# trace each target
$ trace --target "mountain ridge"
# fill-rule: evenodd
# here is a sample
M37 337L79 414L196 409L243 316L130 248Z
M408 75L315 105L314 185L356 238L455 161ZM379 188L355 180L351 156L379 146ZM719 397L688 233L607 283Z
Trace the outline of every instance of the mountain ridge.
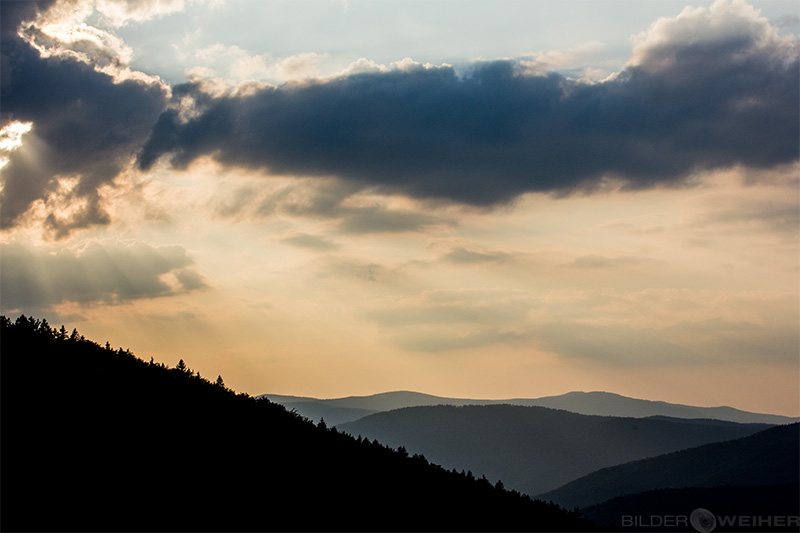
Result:
M324 417L328 424L335 425L354 421L370 414L405 407L432 405L497 405L501 404L548 407L587 415L644 417L655 416L665 416L688 419L713 419L741 423L787 424L800 421L800 417L790 417L782 415L746 411L728 406L706 407L627 397L616 393L604 391L572 391L559 395L534 398L484 399L448 398L412 391L392 391L370 395L325 399L271 394L259 395L281 404L314 421Z
M707 444L601 469L537 496L566 506L582 508L599 505L615 498L655 490L689 487L706 488L737 485L752 486L800 482L800 423L775 426L741 438Z
M727 440L752 434L771 426L766 424L740 424L736 422L659 417L643 418L587 415L545 407L501 404L456 406L448 405L407 407L373 414L338 426L341 431L408 449L409 453L420 453L446 468L466 469L485 474L492 480L501 479L506 486L531 495L541 493L602 468L712 442Z

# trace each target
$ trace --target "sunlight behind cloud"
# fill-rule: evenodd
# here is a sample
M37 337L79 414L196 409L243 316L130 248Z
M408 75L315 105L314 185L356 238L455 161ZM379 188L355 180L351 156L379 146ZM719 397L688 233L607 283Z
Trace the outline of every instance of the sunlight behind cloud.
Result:
M685 9L678 1L627 3L470 2L456 9L450 3L342 2L224 2L60 0L52 4L4 3L0 238L3 311L37 314L172 363L191 354L192 366L242 391L333 396L410 389L451 396L527 397L587 388L702 403L771 406L785 414L796 409L800 386L785 377L797 372L800 279L798 110L800 48L782 17L798 13L793 3L733 0ZM741 393L749 372L761 378Z
M32 123L11 122L0 129L0 170L9 162L7 153L22 146L22 136L32 130Z

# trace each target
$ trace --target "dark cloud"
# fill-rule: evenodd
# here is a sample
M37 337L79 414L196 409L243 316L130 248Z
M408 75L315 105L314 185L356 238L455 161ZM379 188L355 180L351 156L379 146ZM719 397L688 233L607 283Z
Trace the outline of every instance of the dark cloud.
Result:
M0 126L16 121L33 123L32 131L23 137L23 147L11 153L9 162L3 169L3 189L0 195L0 228L10 228L17 224L21 216L38 200L44 201L48 215L46 223L55 237L62 237L75 229L109 222L98 193L101 186L108 185L129 164L148 136L158 116L166 106L166 94L163 87L134 80L118 81L88 64L65 56L40 57L39 53L7 28L6 17L17 23L34 15L36 11L25 2L3 2L2 65L1 93L2 115ZM77 178L77 182L61 202L83 206L71 215L59 214L47 201L58 188L56 176Z
M191 97L201 102L198 113L185 121L176 108L162 114L138 160L145 170L161 157L168 157L173 167L182 168L201 156L210 156L223 164L286 174L341 177L362 187L477 205L492 205L531 191L566 193L576 189L591 190L612 177L631 189L683 183L697 171L734 166L771 167L798 159L800 80L797 47L771 34L769 25L746 10L730 14L723 6L697 20L678 17L657 39L640 44L630 65L617 78L598 84L580 83L557 74L531 75L513 60L482 63L460 78L451 67L419 68L362 74L212 98L197 83L175 87L176 102ZM688 29L701 32L697 38L685 39Z
M51 1L12 1L0 2L0 31L3 38L7 37L14 37L21 23L35 19L38 14L45 11L55 3L55 0Z
M41 309L67 301L87 303L97 302L118 303L139 299L170 296L187 291L200 289L206 286L201 276L191 268L193 262L184 248L177 246L154 247L143 243L126 244L118 243L104 244L93 242L77 253L65 249L56 251L15 243L0 244L0 303L4 310ZM163 278L174 274L174 281L171 285Z
M202 82L173 87L173 105L168 105L164 86L131 79L120 81L67 54L45 58L15 34L20 22L34 18L48 3L2 2L2 111L0 126L16 120L34 124L3 170L0 198L0 228L13 228L34 205L43 205L46 229L57 239L83 227L110 222L100 191L124 170L137 153L139 168L148 169L162 156L179 169L206 155L223 164L281 174L338 178L339 190L305 199L293 198L289 189L264 200L256 214L267 215L276 211L341 218L341 232L417 230L440 222L435 213L388 210L382 207L345 207L344 200L365 189L486 206L510 201L526 192L564 193L595 190L611 178L632 189L684 184L698 171L741 165L766 169L797 160L800 137L800 66L796 39L782 37L747 5L720 3L699 15L694 10L656 23L635 49L631 64L613 80L588 85L557 74L531 74L522 62L496 61L481 63L462 76L451 67L427 68L415 66L260 89L252 87L220 96L205 91ZM106 66L115 66L114 50L86 42L71 43L72 50ZM145 18L177 9L177 3L168 7L131 3L128 16ZM243 196L219 207L219 214L231 217L250 202ZM65 192L57 177L78 179Z

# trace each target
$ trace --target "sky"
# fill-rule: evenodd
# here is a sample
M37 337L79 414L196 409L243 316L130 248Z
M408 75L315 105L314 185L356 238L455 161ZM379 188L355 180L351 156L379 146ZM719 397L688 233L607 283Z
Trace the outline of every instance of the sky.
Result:
M381 0L59 0L1 3L0 187L0 309L5 316L31 315L175 367L179 359L212 381L218 374L236 391L334 398L404 389L459 398L518 398L597 390L656 400L800 416L800 5L794 0L638 1Z

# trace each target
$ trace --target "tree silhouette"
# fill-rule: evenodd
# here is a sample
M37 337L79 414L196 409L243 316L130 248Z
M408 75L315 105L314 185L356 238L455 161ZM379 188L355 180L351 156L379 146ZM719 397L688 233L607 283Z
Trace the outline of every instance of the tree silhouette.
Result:
M323 419L317 425L279 405L220 387L221 377L215 382L193 376L182 358L175 370L162 363L148 363L121 348L113 352L72 332L73 342L62 342L35 319L23 316L14 323L0 316L0 419L3 433L0 531L399 531L426 530L475 531L591 530L593 525L575 513L506 490L487 490L471 475L448 471L417 454L412 457L378 442L329 430ZM142 453L157 446L160 453ZM149 496L142 500L143 487Z

